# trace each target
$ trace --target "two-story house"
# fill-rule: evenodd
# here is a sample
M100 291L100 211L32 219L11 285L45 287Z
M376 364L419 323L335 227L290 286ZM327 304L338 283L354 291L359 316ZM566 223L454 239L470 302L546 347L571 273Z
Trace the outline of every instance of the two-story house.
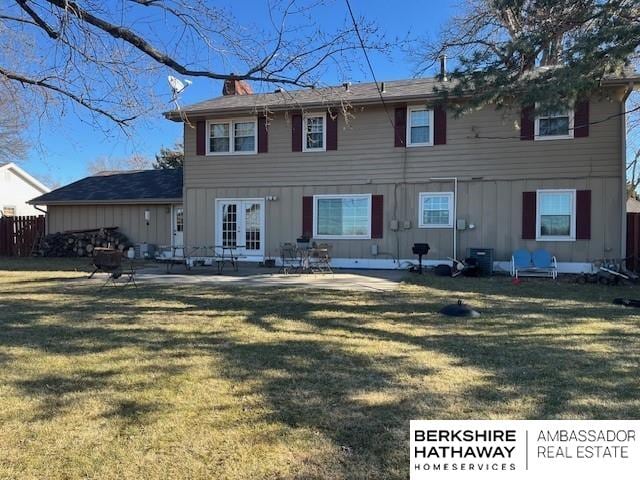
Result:
M381 93L374 83L310 90L225 95L165 114L171 120L184 122L184 245L236 245L248 259L262 260L266 256L277 257L280 245L302 236L333 245L333 265L347 267L395 268L414 258L411 248L415 242L428 242L432 248L427 259L439 262L449 257L463 258L470 247L493 248L497 260L507 262L515 249L544 247L557 256L561 271L582 271L592 259L625 255L625 101L637 77L605 80L599 94L553 115L535 116L530 108L496 109L490 106L457 118L433 94L436 78L384 82ZM247 93L243 86L225 85L226 93Z

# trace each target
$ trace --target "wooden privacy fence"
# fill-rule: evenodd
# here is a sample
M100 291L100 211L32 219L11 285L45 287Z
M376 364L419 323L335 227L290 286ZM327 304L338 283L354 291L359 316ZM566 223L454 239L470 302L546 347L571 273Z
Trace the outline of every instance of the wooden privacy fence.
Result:
M0 256L18 256L23 257L31 255L34 249L34 245L40 240L45 230L45 216L17 216L13 217L0 217Z
M634 270L640 267L640 263L639 259L640 255L640 213L627 213L627 254L627 267Z

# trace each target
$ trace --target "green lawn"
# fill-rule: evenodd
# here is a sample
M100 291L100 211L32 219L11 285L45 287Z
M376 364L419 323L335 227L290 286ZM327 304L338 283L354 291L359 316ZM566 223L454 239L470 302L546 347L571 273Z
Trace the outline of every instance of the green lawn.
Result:
M425 276L390 293L357 293L267 288L252 290L193 285L112 289L99 296L91 284L74 281L86 274L74 270L87 264L46 260L0 261L0 478L240 479L408 478L408 420L423 418L640 418L640 312L610 304L615 296L640 297L638 287L579 286L567 282L529 281L515 287L506 279L447 279ZM484 314L478 319L450 319L435 313L445 302L463 298Z

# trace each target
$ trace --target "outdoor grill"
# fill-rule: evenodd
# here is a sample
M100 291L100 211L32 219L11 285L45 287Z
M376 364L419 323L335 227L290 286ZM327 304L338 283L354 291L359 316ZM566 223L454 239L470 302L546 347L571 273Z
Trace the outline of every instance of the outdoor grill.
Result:
M429 243L414 243L412 250L413 254L417 255L419 263L418 269L418 273L423 274L422 261L422 257L427 255L430 249Z

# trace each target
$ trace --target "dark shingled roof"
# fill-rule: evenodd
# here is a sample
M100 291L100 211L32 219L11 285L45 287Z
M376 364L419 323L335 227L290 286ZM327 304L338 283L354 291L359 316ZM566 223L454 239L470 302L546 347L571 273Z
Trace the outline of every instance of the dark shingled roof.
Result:
M321 88L292 90L269 93L260 93L249 95L234 95L222 96L186 106L180 110L191 115L217 112L258 111L267 108L272 110L339 104L343 102L353 104L361 104L380 103L380 96L376 83L356 83L350 85L348 90L343 86L336 86ZM385 81L383 97L387 102L401 101L413 98L425 98L438 96L433 91L434 87L448 88L452 87L452 82L442 82L435 78L418 78L405 80ZM165 112L166 117L173 120L181 120L180 111Z
M121 171L117 172L103 172L82 179L33 199L28 203L44 205L55 203L88 203L95 202L102 203L111 201L124 202L128 201L161 200L174 200L182 198L183 191L183 176L182 169L163 169L158 170Z
M378 85L372 83L352 83L347 90L344 86L334 86L321 88L285 90L268 93L257 93L249 95L233 95L221 96L185 106L179 111L164 112L166 118L176 121L183 121L184 114L195 116L213 114L257 113L266 109L274 111L301 108L321 107L343 104L360 105L381 103ZM386 103L420 101L439 97L433 88L450 89L455 85L455 81L442 82L438 77L430 77L388 81L384 81L384 91L382 95ZM603 86L625 85L630 81L640 82L639 73L630 71L622 74L605 77L602 82Z

